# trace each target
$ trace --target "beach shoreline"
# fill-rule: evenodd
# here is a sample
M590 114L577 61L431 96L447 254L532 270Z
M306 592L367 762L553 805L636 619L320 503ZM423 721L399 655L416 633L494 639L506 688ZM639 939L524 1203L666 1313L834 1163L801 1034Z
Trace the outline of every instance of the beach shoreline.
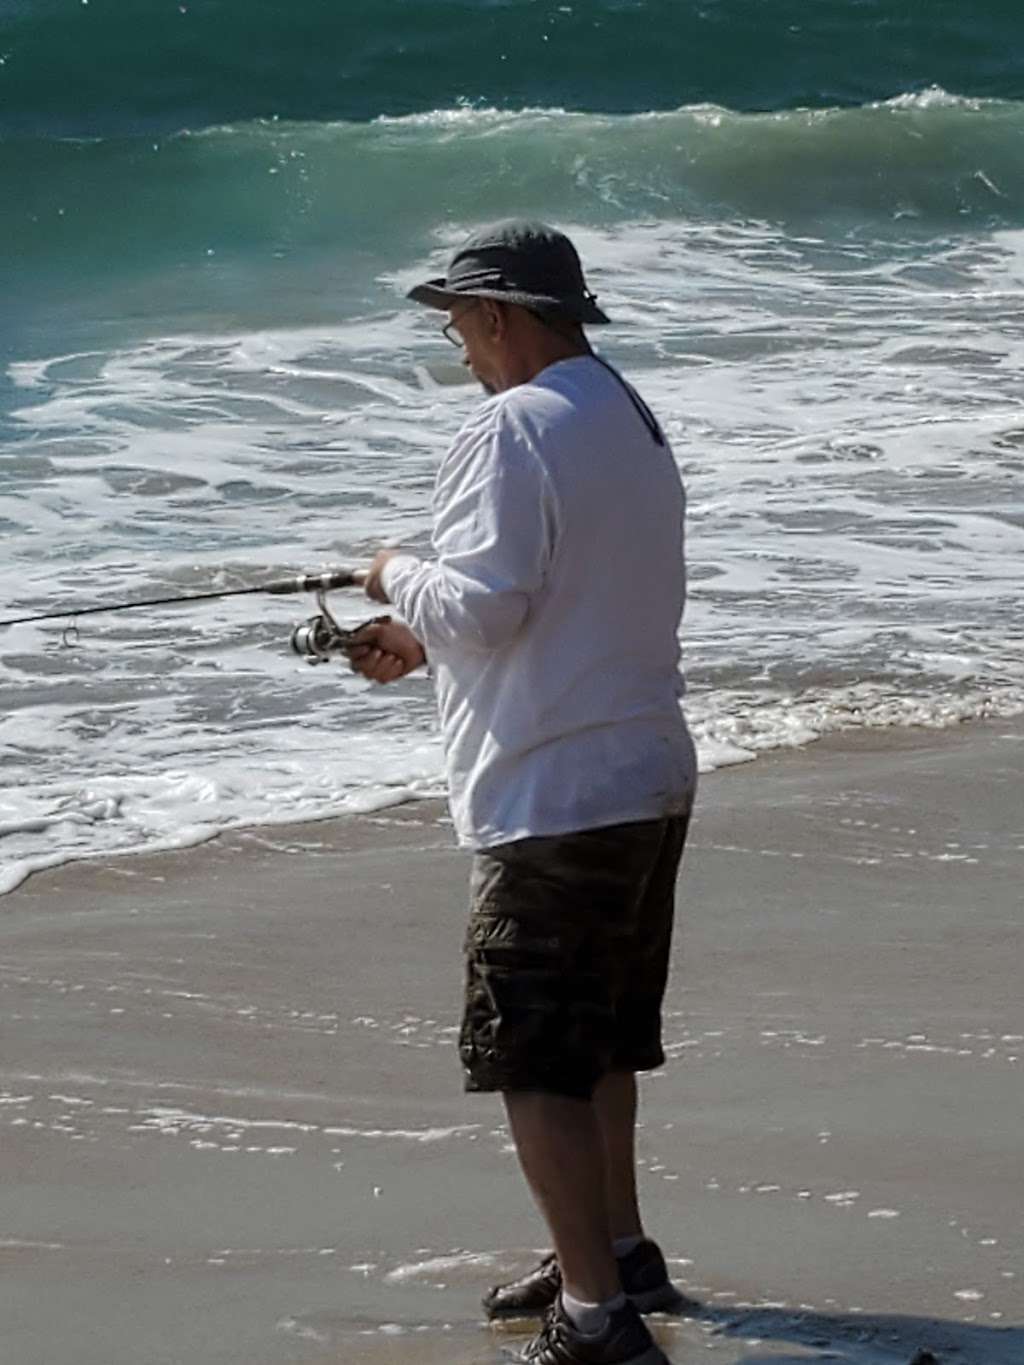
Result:
M479 1326L478 1295L496 1278L525 1264L544 1236L520 1182L496 1100L462 1096L455 1051L467 855L455 849L442 804L428 800L359 817L234 831L189 851L127 855L40 872L1 900L0 1234L0 1341L10 1365L127 1363L492 1362L502 1341ZM643 1083L642 1192L676 1275L707 1313L657 1329L677 1365L715 1353L722 1362L835 1359L855 1365L905 1361L925 1347L940 1360L1006 1365L1024 1358L1024 1251L1017 1207L1024 1017L1019 1001L1024 720L988 720L945 731L853 731L705 776L683 872L672 983L666 1003L667 1066Z

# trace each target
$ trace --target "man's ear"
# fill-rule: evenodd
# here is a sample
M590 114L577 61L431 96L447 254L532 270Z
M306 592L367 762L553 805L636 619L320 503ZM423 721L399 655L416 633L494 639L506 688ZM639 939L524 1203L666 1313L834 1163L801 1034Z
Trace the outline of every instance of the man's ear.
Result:
M488 337L495 342L501 340L507 335L509 323L508 307L499 300L483 299L482 304L484 311L486 328Z

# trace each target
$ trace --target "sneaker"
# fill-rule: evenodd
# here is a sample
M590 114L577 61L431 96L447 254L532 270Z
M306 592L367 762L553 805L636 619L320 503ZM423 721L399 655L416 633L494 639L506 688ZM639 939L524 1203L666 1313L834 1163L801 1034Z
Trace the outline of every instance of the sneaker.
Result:
M671 1284L663 1256L657 1244L645 1239L632 1251L618 1261L623 1288L633 1304L641 1313L660 1311L679 1311L687 1306L696 1307ZM555 1302L561 1287L561 1276L556 1257L552 1253L523 1276L511 1282L493 1287L484 1297L483 1304L488 1319L495 1319L542 1315Z
M671 1365L654 1341L636 1308L628 1302L610 1314L602 1331L591 1336L579 1332L565 1313L559 1296L551 1308L539 1333L520 1353L510 1357L524 1365Z
M532 1269L513 1281L492 1287L483 1298L482 1302L487 1318L491 1320L527 1316L541 1316L549 1310L556 1300L561 1288L561 1275L556 1256L552 1253L545 1257Z

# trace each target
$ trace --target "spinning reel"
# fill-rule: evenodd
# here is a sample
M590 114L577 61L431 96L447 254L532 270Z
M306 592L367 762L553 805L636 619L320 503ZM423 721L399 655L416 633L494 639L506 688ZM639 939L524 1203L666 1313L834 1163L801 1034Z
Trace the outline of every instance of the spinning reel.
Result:
M387 616L374 617L351 628L342 627L336 620L327 605L325 588L318 588L315 595L319 613L309 618L293 630L290 639L291 650L312 665L329 662L332 656L339 654L347 655L352 646L355 635L366 625L386 623L391 618Z

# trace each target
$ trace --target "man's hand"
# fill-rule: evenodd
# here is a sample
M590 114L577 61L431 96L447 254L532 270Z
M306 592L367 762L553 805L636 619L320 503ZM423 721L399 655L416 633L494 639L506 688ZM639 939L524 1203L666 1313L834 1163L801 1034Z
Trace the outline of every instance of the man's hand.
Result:
M377 552L369 568L366 572L363 584L366 595L373 600L380 603L386 603L390 601L382 582L382 573L385 566L390 560L401 552L396 549L383 549Z
M353 671L377 683L386 684L400 679L426 662L425 650L408 627L385 617L381 622L368 623L356 631L346 651Z

